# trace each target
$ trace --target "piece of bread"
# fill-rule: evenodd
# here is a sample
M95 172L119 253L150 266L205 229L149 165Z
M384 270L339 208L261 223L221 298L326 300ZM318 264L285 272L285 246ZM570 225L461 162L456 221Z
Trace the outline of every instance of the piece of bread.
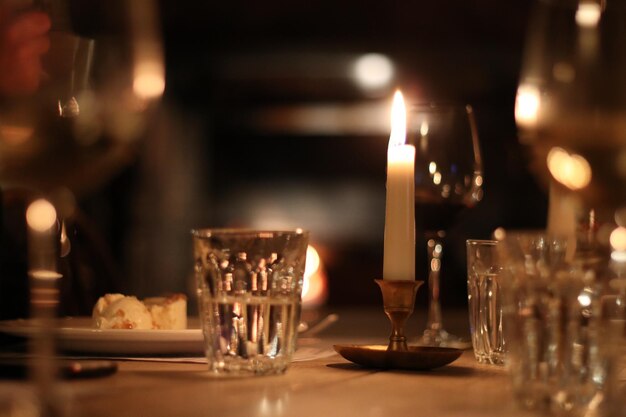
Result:
M152 317L153 323L153 328L158 329L164 329L181 330L187 328L187 300L185 295L181 294L174 294L167 297L154 297L145 299L144 302Z
M105 329L153 329L153 320L150 313L144 304L135 297L131 296L125 296L121 294L107 294L98 300L93 310L92 315L93 321L96 328Z
M120 294L106 294L97 301L92 313L93 322L95 327L101 329L142 329L181 330L187 328L187 303L186 296L182 294L174 294L170 296L149 298L142 302L133 296L127 296Z

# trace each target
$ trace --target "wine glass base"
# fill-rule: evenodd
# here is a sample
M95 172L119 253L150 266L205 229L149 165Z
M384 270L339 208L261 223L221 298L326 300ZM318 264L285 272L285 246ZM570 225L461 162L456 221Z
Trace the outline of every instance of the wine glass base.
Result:
M443 329L433 330L435 329L426 329L421 337L418 341L418 345L424 346L447 347L459 349L468 349L472 347L471 341L451 334Z

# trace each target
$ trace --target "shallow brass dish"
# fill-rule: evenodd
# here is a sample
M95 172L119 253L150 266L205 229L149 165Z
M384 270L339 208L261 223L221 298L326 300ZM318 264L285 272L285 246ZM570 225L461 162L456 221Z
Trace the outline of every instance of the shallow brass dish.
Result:
M368 368L389 369L420 370L426 370L433 369L447 365L453 362L461 356L462 350L453 348L420 346L408 346L408 350L404 351L397 351L387 350L387 345L334 345L335 351L348 360L354 363Z

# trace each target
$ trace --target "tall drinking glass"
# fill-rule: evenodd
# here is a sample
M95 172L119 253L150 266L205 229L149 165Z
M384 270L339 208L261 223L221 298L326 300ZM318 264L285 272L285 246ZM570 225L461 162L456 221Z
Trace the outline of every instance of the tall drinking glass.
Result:
M500 277L502 266L497 254L497 241L487 240L471 240L466 240L468 278L467 276L470 330L475 359L480 363L503 365L506 349L503 332L502 307L502 301Z
M468 105L451 105L430 104L413 106L409 111L407 131L409 139L416 146L415 175L416 227L427 239L429 274L429 309L426 329L421 340L421 344L439 346L457 346L461 344L470 345L470 341L464 341L446 331L443 326L440 299L440 273L445 233L461 210L475 205L482 197L482 189L483 177L477 130L472 107Z

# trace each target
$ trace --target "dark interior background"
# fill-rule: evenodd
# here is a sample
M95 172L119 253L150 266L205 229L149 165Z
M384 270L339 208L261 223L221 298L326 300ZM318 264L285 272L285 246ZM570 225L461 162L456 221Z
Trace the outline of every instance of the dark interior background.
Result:
M525 228L544 225L547 205L545 193L529 173L526 152L517 142L513 106L531 1L474 0L365 2L353 0L281 1L231 1L160 0L159 4L166 65L166 89L157 117L149 124L137 160L101 187L80 197L80 206L99 231L119 269L115 289L143 296L181 290L193 298L190 228L197 227L303 227L311 230L312 243L318 248L328 276L329 306L379 304L381 295L372 280L382 275L386 153L389 131L361 129L358 119L345 129L322 133L292 123L284 114L310 108L342 109L390 101L395 87L419 102L444 101L472 104L476 114L484 166L484 199L476 206L459 214L447 235L442 270L442 305L463 306L466 301L465 238L488 238L496 227ZM88 36L124 32L123 0L103 2L72 1L72 20L76 31ZM389 85L374 92L361 90L349 72L351 61L367 52L386 55L395 65L395 77ZM426 247L418 230L417 279L426 279ZM422 288L418 305L425 306L426 291Z
M457 305L465 303L465 238L487 238L496 227L535 227L545 223L546 197L529 174L524 150L518 145L513 117L514 98L531 1L498 2L493 0L429 2L424 1L364 2L351 0L299 2L276 1L244 2L161 1L167 66L167 85L165 103L197 122L202 133L203 167L209 211L198 220L205 225L247 225L252 218L262 223L264 210L249 210L243 197L246 193L265 194L277 205L289 205L292 198L304 200L303 207L294 205L282 211L288 223L311 228L313 241L323 249L330 285L329 305L378 303L379 293L371 281L382 274L382 247L386 150L388 135L356 133L322 137L305 132L263 131L249 121L268 107L360 103L390 97L395 87L423 100L471 103L476 112L485 167L485 200L459 216L449 233L442 274L444 304ZM365 95L348 75L335 70L345 57L372 52L386 54L396 65L396 76L390 88L373 97ZM418 247L418 277L426 276L425 248L423 240Z
M319 246L329 277L329 305L379 303L378 291L371 281L382 274L382 239L384 224L384 193L387 134L359 132L323 136L295 129L264 129L253 122L264 110L312 105L351 105L389 98L396 87L421 100L471 103L476 112L485 170L484 200L475 207L460 214L449 232L442 273L444 305L462 305L465 301L465 238L487 238L496 227L535 227L545 223L546 196L528 172L526 154L517 141L513 115L514 98L531 2L524 1L362 2L349 0L304 2L264 1L195 2L162 0L161 4L168 79L163 105L196 129L197 171L204 181L196 191L204 196L205 212L195 213L197 225L210 226L275 226L275 217L282 216L285 225L311 228L313 243ZM347 72L340 71L347 57L373 52L386 55L395 63L396 77L389 87L372 96L361 91ZM426 267L424 240L418 241L418 276L425 279ZM189 147L184 136L174 134L176 146Z

